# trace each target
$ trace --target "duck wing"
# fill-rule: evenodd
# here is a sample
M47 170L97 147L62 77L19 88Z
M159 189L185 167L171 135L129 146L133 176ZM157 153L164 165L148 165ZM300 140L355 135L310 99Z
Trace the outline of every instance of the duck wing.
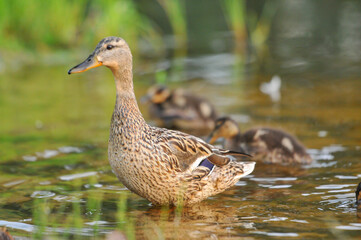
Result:
M210 169L215 165L220 167L228 164L232 160L236 160L242 157L250 157L248 154L240 153L228 150L218 149L199 138L181 132L170 130L165 129L160 136L159 144L160 144L165 152L171 159L175 159L179 168L183 171L191 171L195 170L198 166L204 166Z

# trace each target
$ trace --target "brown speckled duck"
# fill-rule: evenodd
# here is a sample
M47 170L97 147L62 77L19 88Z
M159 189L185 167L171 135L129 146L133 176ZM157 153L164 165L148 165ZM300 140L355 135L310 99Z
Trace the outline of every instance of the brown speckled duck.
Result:
M132 55L129 47L123 39L118 37L107 37L100 41L91 55L83 62L69 70L69 74L82 72L103 65L111 69L114 75L116 90L116 101L111 123L108 150L108 156L111 167L118 178L128 189L147 199L156 205L174 205L181 204L188 205L199 202L208 197L219 193L234 185L240 178L252 172L254 168L255 162L239 162L240 157L249 155L218 149L198 138L181 132L149 126L144 120L138 107L133 88L132 65Z
M172 90L162 85L154 85L148 89L147 94L142 98L143 102L148 102L149 111L151 118L155 119L158 126L193 132L196 130L199 134L207 133L214 128L214 124L217 116L214 106L205 99L202 98L180 88Z
M313 161L308 153L307 153L305 148L296 138L285 132L277 129L269 128L263 128L265 127L250 129L242 134L238 125L234 120L229 117L224 117L217 119L215 128L211 133L208 139L211 144L215 142L219 138L224 138L224 148L236 151L242 151L252 155L254 159L267 163L292 164L309 164Z

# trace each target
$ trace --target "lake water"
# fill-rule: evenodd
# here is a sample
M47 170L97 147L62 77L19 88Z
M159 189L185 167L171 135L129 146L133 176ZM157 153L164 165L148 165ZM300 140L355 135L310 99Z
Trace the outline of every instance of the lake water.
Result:
M12 235L24 239L46 235L59 239L75 238L82 239L104 239L105 235L117 229L125 233L129 239L237 239L241 238L256 239L294 239L331 238L346 239L360 237L361 219L357 217L354 191L361 178L361 83L359 23L361 16L357 2L345 1L337 11L338 37L334 36L333 26L323 25L331 17L323 13L324 19L313 24L288 14L290 10L308 8L310 1L300 1L299 5L282 3L265 49L257 49L258 56L253 51L235 55L232 51L209 51L190 54L175 61L161 59L153 60L139 58L135 60L135 90L138 100L155 81L155 71L165 70L169 71L167 84L172 88L182 87L210 100L221 114L230 115L239 122L242 130L257 126L268 126L281 128L297 136L307 147L314 160L310 166L299 167L257 164L254 172L223 193L210 198L192 207L180 209L161 209L153 207L150 203L127 190L116 178L112 172L107 159L107 144L110 120L115 100L115 91L111 73L108 69L95 69L83 74L68 76L66 71L86 56L69 60L70 65L47 65L29 66L0 75L0 226L6 226ZM282 80L278 100L261 92L260 85L278 76ZM145 118L150 121L145 105L140 106ZM228 41L230 36L221 32L218 39ZM312 16L317 15L316 6L311 4Z

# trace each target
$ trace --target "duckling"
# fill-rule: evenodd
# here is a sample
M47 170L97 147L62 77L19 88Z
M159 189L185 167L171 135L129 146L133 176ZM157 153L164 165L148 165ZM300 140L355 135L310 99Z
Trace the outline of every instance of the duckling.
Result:
M194 132L194 129L201 134L205 134L214 128L214 124L217 117L216 111L213 105L209 101L184 90L185 89L177 89L173 90L161 85L156 85L149 88L147 92L147 95L142 98L142 102L148 102L150 116L157 121L158 126L181 130Z
M67 74L79 73L102 65L108 67L112 72L114 76L116 92L116 102L111 120L110 133L108 144L108 158L113 171L120 181L131 191L147 199L155 205L190 205L201 201L213 195L220 193L234 185L239 179L251 173L255 167L255 162L241 162L242 157L249 158L249 155L222 149L218 149L199 138L177 131L154 127L147 124L142 115L137 104L133 88L132 57L131 51L126 41L118 37L107 37L100 41L93 52L85 61L70 69Z
M305 147L293 136L283 131L276 129L263 127L251 129L242 134L238 125L234 120L229 117L223 117L216 120L216 125L214 129L208 137L210 144L214 143L218 138L224 137L224 146L222 147L235 151L243 151L253 156L255 160L262 161L266 163L295 164L309 164L313 161L310 156L306 151Z

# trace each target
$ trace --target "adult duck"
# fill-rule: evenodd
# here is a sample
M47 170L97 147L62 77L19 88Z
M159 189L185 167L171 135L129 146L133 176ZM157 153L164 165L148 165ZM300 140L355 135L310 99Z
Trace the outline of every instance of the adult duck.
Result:
M83 62L69 70L68 74L83 72L102 65L108 67L114 75L116 91L116 102L111 121L108 149L108 156L111 167L118 178L129 190L147 199L156 205L175 205L179 204L188 205L204 200L208 197L219 193L234 185L240 178L252 172L254 168L255 162L241 162L237 160L246 154L218 149L196 137L177 131L149 126L145 121L138 107L133 88L132 57L131 51L128 45L121 37L107 37L100 41L91 55Z
M214 129L208 137L210 144L214 143L219 138L224 138L224 143L223 147L235 151L241 151L252 155L254 159L267 163L292 164L310 164L313 160L306 151L305 147L293 136L283 131L278 129L261 127L248 130L242 134L238 125L234 120L229 117L223 117L216 120L216 124Z

